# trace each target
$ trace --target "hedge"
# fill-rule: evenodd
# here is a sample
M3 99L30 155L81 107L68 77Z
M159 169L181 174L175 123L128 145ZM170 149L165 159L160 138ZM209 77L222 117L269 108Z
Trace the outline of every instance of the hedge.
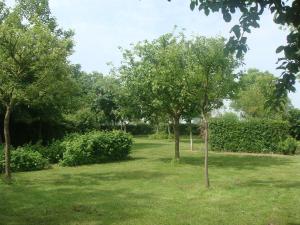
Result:
M282 153L279 147L280 143L288 138L289 130L289 126L287 122L281 121L260 119L252 120L241 121L237 120L215 119L211 119L209 124L210 136L210 145L212 150L219 151L247 152L256 153Z
M67 166L74 166L88 164L97 163L107 161L113 161L125 159L129 156L132 144L132 137L127 133L120 131L104 132L94 131L89 133L81 134L75 134L71 135L64 140L60 145L64 148L63 159L60 165Z

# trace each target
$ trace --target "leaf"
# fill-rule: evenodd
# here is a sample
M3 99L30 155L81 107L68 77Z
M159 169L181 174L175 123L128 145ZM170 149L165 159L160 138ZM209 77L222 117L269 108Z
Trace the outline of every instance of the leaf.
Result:
M238 25L237 25L233 26L233 28L231 30L232 33L233 31L238 40L240 38L241 34L240 30L240 26Z
M284 46L279 46L276 50L276 52L277 54L283 51L284 50Z
M223 15L223 20L224 18L225 22L230 22L232 17L231 16L229 12L225 12Z

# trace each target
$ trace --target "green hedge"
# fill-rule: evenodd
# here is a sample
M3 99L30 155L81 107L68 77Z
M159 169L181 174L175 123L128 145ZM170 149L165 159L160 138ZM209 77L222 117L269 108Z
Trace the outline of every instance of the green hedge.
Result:
M71 135L64 140L61 145L65 148L63 155L63 160L61 161L61 165L66 166L74 166L88 164L97 163L107 161L112 161L121 160L127 158L130 153L131 148L132 144L132 137L127 133L120 131L104 132L94 131L89 133L81 134L75 134Z
M287 122L261 119L253 120L242 121L236 120L216 119L212 119L209 124L210 134L210 141L211 149L217 151L249 152L258 153L282 153L279 147L279 143L287 139L289 132L289 126Z

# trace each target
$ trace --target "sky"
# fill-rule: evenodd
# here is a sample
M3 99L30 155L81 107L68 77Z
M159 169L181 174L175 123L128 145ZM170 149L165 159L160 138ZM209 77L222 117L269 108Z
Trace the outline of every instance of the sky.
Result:
M104 73L108 73L111 67L106 64L111 62L117 66L121 60L121 54L118 47L129 48L131 43L135 43L146 39L151 40L165 33L173 31L175 25L180 29L185 27L187 35L217 36L223 36L228 38L230 29L238 20L238 15L235 15L231 23L225 23L220 13L210 15L208 17L196 10L192 12L189 7L189 0L173 0L169 2L165 0L54 0L48 0L53 14L57 19L58 24L65 29L72 29L75 33L75 51L70 59L72 63L81 64L83 70L88 72L97 71ZM286 32L273 23L273 16L267 13L263 15L260 23L261 27L252 31L248 38L248 44L250 49L247 53L245 59L245 65L242 69L255 68L265 71L267 70L277 76L282 72L276 70L276 61L279 56L275 52L276 48L286 42ZM300 108L300 85L298 81L296 86L297 92L289 95L295 107ZM14 0L9 0L10 5Z

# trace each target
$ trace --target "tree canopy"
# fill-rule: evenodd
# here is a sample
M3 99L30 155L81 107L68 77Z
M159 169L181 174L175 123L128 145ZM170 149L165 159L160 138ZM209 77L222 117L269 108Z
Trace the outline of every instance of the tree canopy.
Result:
M202 12L203 11L208 16L210 13L221 12L225 21L230 22L234 13L239 12L241 13L239 23L233 26L230 32L233 34L230 38L227 44L227 49L230 52L236 52L238 57L241 57L248 50L246 33L251 33L252 28L258 28L261 15L268 9L274 16L274 23L285 26L290 28L290 32L287 36L287 44L280 46L276 49L276 53L284 52L284 57L278 59L279 66L278 67L282 72L280 79L277 80L274 98L269 101L269 104L276 105L282 98L282 96L286 95L286 91L295 91L295 84L297 76L300 70L300 19L300 2L296 0L291 2L283 0L239 0L233 1L221 0L190 0L190 6L191 10L197 9Z

